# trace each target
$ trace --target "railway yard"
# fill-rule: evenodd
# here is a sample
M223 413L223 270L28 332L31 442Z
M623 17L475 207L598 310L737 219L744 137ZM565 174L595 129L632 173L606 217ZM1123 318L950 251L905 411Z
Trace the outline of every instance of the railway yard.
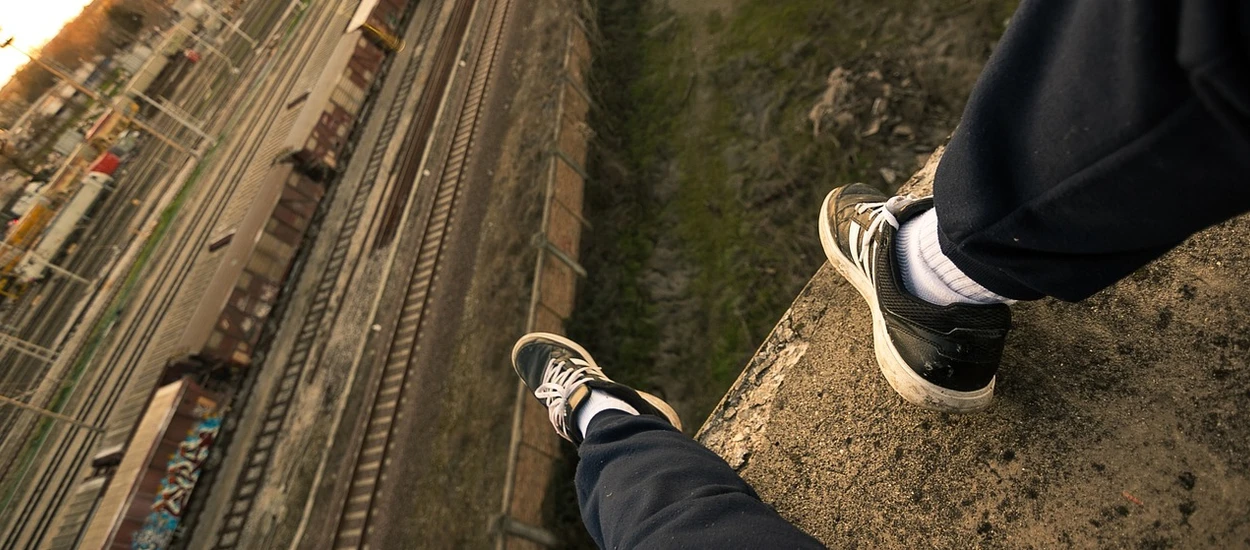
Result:
M202 140L158 113L148 124L195 145L192 155L152 140L124 164L61 267L92 280L49 276L8 305L5 331L37 346L0 342L5 394L59 413L54 419L12 407L0 407L0 548L247 548L534 547L547 536L538 525L514 532L498 529L501 497L525 493L538 515L547 485L515 488L509 457L517 439L516 382L506 359L512 341L526 329L536 255L556 126L567 124L557 91L579 85L564 65L568 36L586 34L584 4L559 0L328 0L312 2L244 2L238 26L255 44L227 36L224 57L208 56L170 84L166 96L217 140Z
M591 548L576 502L577 450L554 435L547 409L517 379L508 357L519 335L532 331L571 333L619 380L670 401L691 430L717 402L695 439L723 457L781 515L820 540L883 547L1087 546L1092 547L1236 547L1247 539L1246 376L1245 217L1210 229L1085 303L1019 303L992 414L956 416L911 408L878 376L868 312L857 292L825 264L811 209L837 180L884 182L892 191L916 165L926 167L900 190L923 194L970 90L1016 8L1013 1L889 3L492 0L147 0L152 14L133 41L76 68L82 88L52 87L4 132L0 151L39 151L38 170L0 172L5 231L0 246L0 549L191 549Z

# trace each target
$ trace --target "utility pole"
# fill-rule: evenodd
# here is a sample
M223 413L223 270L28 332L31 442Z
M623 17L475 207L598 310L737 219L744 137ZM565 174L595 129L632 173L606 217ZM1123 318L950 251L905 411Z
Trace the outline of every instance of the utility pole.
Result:
M15 336L0 332L0 342L3 346L0 350L5 349L12 349L20 354L27 355L45 363L54 363L58 354L53 350L21 339Z
M176 25L164 32L160 44L154 49L152 54L135 73L119 95L124 96L131 95L146 102L168 116L176 122L208 141L213 142L215 138L205 133L200 126L192 123L190 116L178 110L173 106L163 101L159 102L139 91L133 90L131 86L136 78L147 71L150 63L165 50L167 45L179 29ZM231 68L236 75L238 70L227 56L215 48L208 46L217 55L221 57ZM197 41L207 46L205 42L193 33L188 32L190 36Z
M238 21L232 22L227 19L214 8L202 1L198 1L187 10L193 13L189 13L193 18L199 15L192 12L198 8L208 13L220 21L235 34L244 39L254 49L257 44L256 40L249 35L241 31L238 27Z
M11 405L26 410L34 412L39 415L57 421L62 422L97 433L104 433L104 428L97 426L88 424L68 416L52 411L33 406L11 398L0 395L0 405L5 404Z
M11 46L41 67L68 83L78 91L105 105L124 119L127 123L135 126L156 137L161 141L183 153L198 157L194 152L163 134L145 122L141 121L127 113L125 109L119 109L116 105L94 91L80 84L70 76L46 63L25 51L12 45L14 40L12 37L0 44L0 48Z
M118 95L126 96L129 93L136 79L147 71L149 67L165 50L177 27L175 26L162 32L162 38L159 44L152 48L149 56L131 76Z
M194 33L189 33L189 37L198 44L225 61L231 70L232 74L236 74L239 70L228 56L212 45Z
M39 255L33 250L23 250L5 242L0 241L0 250L7 249L15 251L20 255L24 253L27 260L37 265L41 265L50 270L73 281L88 285L94 284L95 281L87 279L59 266L54 264L47 259ZM84 181L83 185L101 185L88 178ZM63 166L61 170L64 170L67 166Z
M0 247L14 250L20 254L25 253L26 257L34 263L42 265L54 272L74 281L84 284L92 285L94 281L85 278L54 264L46 259L36 254L34 251L21 249L4 242L0 242Z
M136 97L151 105L172 119L202 138L208 141L214 141L215 139L200 128L192 123L187 115L177 110L172 106L163 101L157 101L146 95L140 92L131 92Z

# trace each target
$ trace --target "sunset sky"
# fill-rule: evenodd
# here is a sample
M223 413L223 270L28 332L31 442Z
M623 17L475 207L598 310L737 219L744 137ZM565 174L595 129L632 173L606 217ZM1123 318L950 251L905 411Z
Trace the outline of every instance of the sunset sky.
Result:
M15 45L28 52L40 47L57 34L64 24L79 14L93 0L0 0L0 44L11 37L15 37ZM0 87L5 84L19 67L29 60L23 55L11 47L0 49Z

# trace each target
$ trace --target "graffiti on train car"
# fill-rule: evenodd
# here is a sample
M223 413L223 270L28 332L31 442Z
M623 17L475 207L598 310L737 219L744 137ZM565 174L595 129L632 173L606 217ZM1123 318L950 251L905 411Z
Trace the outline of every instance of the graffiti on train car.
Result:
M196 412L201 419L194 425L168 462L166 468L166 474L157 492L155 501L142 527L133 535L131 550L154 550L167 548L172 540L192 491L200 477L202 467L207 460L213 443L220 429L221 420L214 409L203 408L197 405Z

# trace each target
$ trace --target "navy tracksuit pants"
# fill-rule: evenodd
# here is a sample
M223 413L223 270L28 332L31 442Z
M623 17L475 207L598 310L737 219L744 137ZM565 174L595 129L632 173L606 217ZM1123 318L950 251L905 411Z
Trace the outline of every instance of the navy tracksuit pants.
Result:
M580 458L575 479L583 521L595 542L603 549L801 549L824 548L821 544L783 519L754 492L723 459L657 417L632 415L617 411L606 411L593 417L579 451Z
M934 195L942 250L958 267L987 289L1011 299L1035 299L1047 296L1076 302L1118 281L1202 229L1250 210L1250 2L1239 0L1027 0L1022 3L974 89L962 119L937 169Z
M1250 210L1250 3L1239 0L1024 0L981 77L936 173L935 199L942 250L966 273L993 292L1015 299L1053 297L1076 302L1120 280L1204 228ZM717 456L655 418L605 413L594 418L582 447L576 482L584 520L595 541L603 548L812 548L820 545L776 514Z

